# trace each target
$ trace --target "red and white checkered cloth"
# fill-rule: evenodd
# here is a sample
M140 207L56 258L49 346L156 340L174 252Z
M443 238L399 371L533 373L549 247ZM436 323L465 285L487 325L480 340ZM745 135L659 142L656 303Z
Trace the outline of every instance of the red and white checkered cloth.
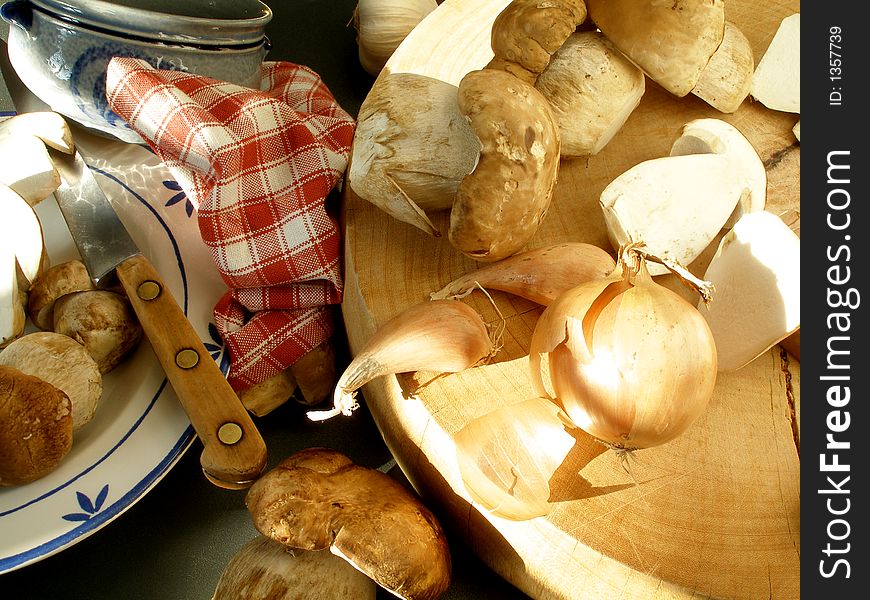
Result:
M107 97L110 107L142 137L170 169L197 210L199 229L229 290L215 306L216 325L229 350L231 363L228 381L239 391L281 372L332 334L332 306L341 302L343 285L340 263L340 233L336 219L327 212L325 200L344 174L356 121L339 106L318 75L309 68L286 62L265 62L260 91L182 72L155 69L142 60L114 57L107 73Z

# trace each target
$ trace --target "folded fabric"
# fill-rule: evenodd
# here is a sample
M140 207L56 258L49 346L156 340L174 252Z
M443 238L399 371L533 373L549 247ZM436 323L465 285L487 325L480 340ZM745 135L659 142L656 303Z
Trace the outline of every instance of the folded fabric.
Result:
M326 200L345 172L356 121L340 107L319 76L309 68L287 62L265 62L260 91L183 72L155 69L144 61L130 58L113 58L107 72L107 99L112 110L138 133L169 168L196 209L200 232L229 290L215 305L215 323L229 350L231 363L228 379L236 390L248 389L285 369L332 334L332 306L341 303L343 287L340 259L340 232L335 216L329 213Z

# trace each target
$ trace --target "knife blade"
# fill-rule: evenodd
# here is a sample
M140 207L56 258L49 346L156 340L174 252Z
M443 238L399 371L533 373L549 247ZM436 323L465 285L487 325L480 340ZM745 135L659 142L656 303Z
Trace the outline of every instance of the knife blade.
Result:
M252 484L265 468L267 455L265 443L246 409L212 358L154 266L139 250L78 150L70 155L51 150L51 156L61 177L61 184L54 195L83 261L96 285L102 288L119 281L169 381L204 447L200 460L205 477L217 486L242 490Z

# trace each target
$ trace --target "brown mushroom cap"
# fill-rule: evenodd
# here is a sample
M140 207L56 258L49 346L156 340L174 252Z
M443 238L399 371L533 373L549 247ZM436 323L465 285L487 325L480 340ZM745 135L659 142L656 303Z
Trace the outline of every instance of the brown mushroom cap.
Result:
M345 455L327 448L311 448L299 452L284 460L254 483L245 498L255 526L263 535L288 546L308 550L330 549L400 598L423 600L438 598L450 584L451 561L444 533L435 516L409 491L389 476L376 470L356 465Z
M539 0L513 0L496 18L492 26L491 41L494 57L487 67L504 70L525 81L533 84L538 75L546 68L552 55L586 18L587 12L584 0L550 0L546 2Z
M141 341L143 334L142 328L126 297L118 293L107 290L89 290L64 295L56 301L53 313L53 331L66 335L81 343L98 364L101 375L115 368Z
M482 146L478 164L472 173L463 178L455 197L450 217L449 239L453 246L475 260L490 262L506 258L522 249L537 230L549 207L555 187L560 157L560 140L558 126L549 103L542 94L531 85L501 70L487 68L468 73L461 81L459 87L459 107L468 118Z
M29 291L28 297L27 310L29 317L38 328L45 331L53 331L53 313L56 300L64 295L74 292L94 289L94 285L84 264L79 260L73 260L53 265L44 271L34 282Z
M63 391L68 397L71 403L73 424L73 430L77 431L93 418L102 394L102 377L97 364L82 344L65 335L53 332L32 332L13 341L0 354L0 364L13 367L25 373L41 379Z
M677 0L666 2L654 0L587 0L589 17L614 44L619 49L651 78L675 96L681 97L691 93L708 62L723 40L725 24L725 11L724 0Z
M73 437L73 420L70 400L61 390L38 378L24 373L16 368L0 365L0 486L20 485L34 481L54 470L71 449Z

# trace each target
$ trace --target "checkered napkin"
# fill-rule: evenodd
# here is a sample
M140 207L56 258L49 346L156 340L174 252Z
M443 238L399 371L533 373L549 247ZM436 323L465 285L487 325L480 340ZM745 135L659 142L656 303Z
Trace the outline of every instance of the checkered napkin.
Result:
M196 208L200 233L229 289L215 306L215 323L232 357L228 379L237 391L252 386L284 370L333 333L332 306L341 302L343 286L340 264L340 231L334 218L326 210L325 201L345 171L356 122L340 107L317 74L307 67L285 62L265 62L260 91L182 72L155 69L142 60L117 57L110 62L107 77L107 97L110 107L147 142L171 171Z

